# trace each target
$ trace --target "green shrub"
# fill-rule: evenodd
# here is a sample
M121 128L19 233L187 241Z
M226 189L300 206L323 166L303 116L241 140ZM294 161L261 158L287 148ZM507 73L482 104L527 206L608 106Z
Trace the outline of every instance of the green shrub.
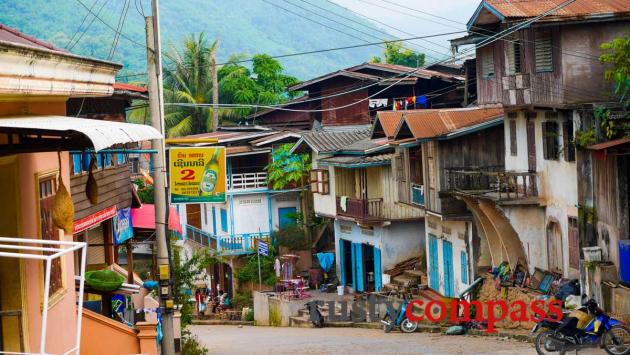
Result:
M311 247L303 227L297 224L292 224L274 232L273 236L279 246L288 248L288 249L293 251L304 250L309 250Z
M193 335L187 330L183 330L182 333L181 345L182 343L181 352L182 355L205 355L208 353L208 349L199 343L197 337Z
M233 303L238 306L243 307L252 307L253 305L253 298L251 294L245 293L236 293L234 297L233 298Z
M254 321L254 311L255 310L251 309L245 313L244 317L244 321Z

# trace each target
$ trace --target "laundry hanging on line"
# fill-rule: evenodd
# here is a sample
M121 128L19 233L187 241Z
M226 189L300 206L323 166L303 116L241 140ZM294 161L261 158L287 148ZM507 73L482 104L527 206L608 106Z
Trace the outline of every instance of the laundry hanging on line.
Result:
M388 105L388 100L387 98L383 98L381 99L370 99L369 102L369 108L380 108L387 107Z
M422 95L420 96L412 96L404 98L398 99L394 99L393 106L393 110L407 110L412 109L427 108L427 95Z

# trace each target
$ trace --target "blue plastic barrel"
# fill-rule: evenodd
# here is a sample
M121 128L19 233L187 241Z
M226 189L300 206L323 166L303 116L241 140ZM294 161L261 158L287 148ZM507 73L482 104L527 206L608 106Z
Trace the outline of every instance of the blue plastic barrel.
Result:
M619 250L620 270L620 274L621 280L627 284L630 284L630 240L620 240L619 243Z

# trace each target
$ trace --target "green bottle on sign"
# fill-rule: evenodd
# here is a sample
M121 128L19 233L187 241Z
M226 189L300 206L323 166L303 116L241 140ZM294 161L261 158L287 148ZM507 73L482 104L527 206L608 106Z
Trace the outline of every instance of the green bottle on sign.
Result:
M218 157L220 153L220 149L216 148L211 158L206 165L204 169L201 183L199 192L200 196L213 194L216 186L219 175L219 168Z

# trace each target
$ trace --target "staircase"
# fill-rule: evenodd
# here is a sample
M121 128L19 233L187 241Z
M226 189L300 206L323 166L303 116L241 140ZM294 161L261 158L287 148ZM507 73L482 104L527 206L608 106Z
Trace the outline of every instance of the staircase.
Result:
M385 292L390 291L402 292L411 288L417 288L422 282L422 280L426 280L426 274L420 270L404 270L402 274L393 277L390 283L384 285L383 288Z

